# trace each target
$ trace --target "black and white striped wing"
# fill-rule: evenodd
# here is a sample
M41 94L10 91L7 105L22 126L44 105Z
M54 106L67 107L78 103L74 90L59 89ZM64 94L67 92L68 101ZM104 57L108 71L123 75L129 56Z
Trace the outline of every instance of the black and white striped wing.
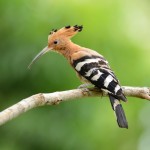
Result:
M126 101L126 99L122 92L122 90L116 77L110 68L107 61L102 57L100 56L85 56L81 58L73 61L73 66L78 73L89 81L97 87L99 88L106 89L112 94L116 96L118 99L122 99L122 100Z

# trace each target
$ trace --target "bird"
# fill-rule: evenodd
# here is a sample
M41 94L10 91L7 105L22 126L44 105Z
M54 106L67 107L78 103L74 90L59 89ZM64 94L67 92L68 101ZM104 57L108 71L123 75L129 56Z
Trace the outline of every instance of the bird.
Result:
M57 52L62 55L67 59L69 63L75 71L80 80L84 82L85 83L82 87L87 84L90 84L101 90L109 92L108 93L108 97L109 97L112 108L115 114L118 125L121 128L127 128L128 130L128 124L125 113L121 104L121 100L125 102L127 101L127 99L124 94L121 86L119 81L114 73L110 67L108 62L104 57L104 56L100 54L96 51L85 47L80 46L72 42L71 38L77 34L78 33L82 31L83 27L82 25L76 25L72 26L68 25L64 27L59 29L59 30L55 29L51 30L50 34L48 36L48 45L40 52L35 56L31 62L28 67L30 69L33 63L34 63L43 55L48 52L53 51Z

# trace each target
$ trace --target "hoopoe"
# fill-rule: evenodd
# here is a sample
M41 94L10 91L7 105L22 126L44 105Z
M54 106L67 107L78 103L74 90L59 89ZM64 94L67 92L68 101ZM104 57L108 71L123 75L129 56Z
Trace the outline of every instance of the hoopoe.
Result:
M118 80L108 64L108 62L102 55L95 51L78 45L72 42L71 38L79 32L82 31L83 26L80 26L76 25L74 26L67 26L62 28L57 31L58 30L52 30L49 35L48 38L48 46L45 47L32 61L29 66L29 68L30 68L32 64L44 54L47 52L52 50L57 52L63 55L74 69L82 81L87 82L102 90L107 90L112 108L114 110L117 120L119 127L124 128L128 128L128 125L124 111L120 102L120 100L124 101L128 101L123 93L123 92Z

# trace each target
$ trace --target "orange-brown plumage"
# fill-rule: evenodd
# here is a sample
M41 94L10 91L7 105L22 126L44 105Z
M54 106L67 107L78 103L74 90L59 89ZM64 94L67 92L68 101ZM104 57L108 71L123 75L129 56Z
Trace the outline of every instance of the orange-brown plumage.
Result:
M72 54L80 49L80 46L75 44L71 41L71 38L76 34L81 31L83 27L82 26L78 26L77 25L73 26L67 26L62 28L57 31L58 30L53 30L48 37L48 48L58 52L59 53L60 53L68 59L69 59Z

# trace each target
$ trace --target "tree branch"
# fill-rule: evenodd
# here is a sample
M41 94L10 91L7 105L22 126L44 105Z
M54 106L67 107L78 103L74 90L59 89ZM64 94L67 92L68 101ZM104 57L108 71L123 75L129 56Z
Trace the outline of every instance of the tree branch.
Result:
M88 89L84 88L86 89L77 89L59 92L49 93L42 93L34 95L24 99L10 107L0 112L0 125L1 125L18 116L27 111L36 107L47 105L51 105L58 104L61 102L70 100L75 99L86 97L105 96L107 96L108 93L100 90L96 88L92 88ZM127 96L136 97L148 100L150 100L150 88L146 87L134 87L124 86L123 89L124 94Z

